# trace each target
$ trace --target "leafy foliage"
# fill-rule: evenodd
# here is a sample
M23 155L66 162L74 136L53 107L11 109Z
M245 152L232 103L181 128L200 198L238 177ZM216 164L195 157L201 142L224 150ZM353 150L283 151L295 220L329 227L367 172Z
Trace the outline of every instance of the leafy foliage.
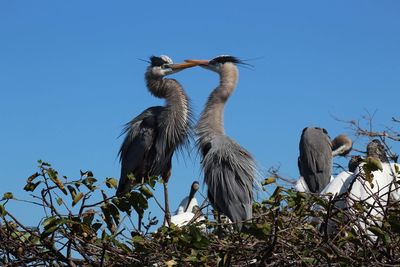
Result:
M107 196L117 187L117 180L110 177L101 182L91 171L81 172L79 179L72 179L62 176L47 163L39 160L39 170L28 178L24 189L32 198L23 201L10 192L4 193L0 201L0 265L5 266L290 266L353 266L400 266L400 203L391 199L389 191L386 195L385 205L377 205L383 212L378 216L369 215L374 206L366 201L352 200L350 207L338 209L350 196L346 194L322 196L297 192L278 185L272 195L255 203L253 207L253 221L244 223L244 230L240 231L228 222L217 222L212 214L205 214L207 220L200 222L192 222L183 227L159 227L158 219L148 212L149 200L155 197L153 192L159 179L151 177L142 184L136 185L130 193L121 198ZM42 220L34 227L26 226L8 210L9 202L20 201L25 205L39 205L44 212ZM358 123L351 121L351 126L355 128L357 135L400 141L398 132L370 132L361 128ZM367 157L360 178L372 185L374 170L382 170L382 163ZM273 187L281 177L273 174L261 183L266 188ZM147 221L141 225L145 230L141 233L130 218L144 218L147 214ZM400 170L396 165L394 175L398 176L390 191L398 190ZM388 155L394 162L398 159L397 155L388 151Z
M18 201L11 193L4 194L0 208L1 223L0 228L0 262L4 265L50 265L56 263L60 266L150 266L155 263L159 266L247 266L316 265L396 265L400 264L400 203L390 203L386 214L380 223L369 226L368 231L377 237L373 238L366 233L360 233L355 226L368 208L365 203L358 203L353 210L335 210L335 206L341 197L329 198L298 192L278 186L272 196L253 206L254 220L245 224L245 229L241 233L229 223L218 223L210 217L209 221L192 223L182 228L174 226L149 230L159 222L150 216L144 232L138 232L136 228L128 229L122 221L123 215L134 216L133 211L143 217L148 206L148 200L154 196L152 192L158 179L152 178L146 183L135 187L132 193L122 198L108 197L102 187L115 188L114 178L108 178L100 184L91 172L83 172L79 179L71 181L65 177L61 177L48 163L40 162L40 171L29 177L24 188L27 192L37 193L34 198L45 210L47 215L37 227L28 227L19 222L7 209L7 202ZM94 203L89 203L97 193L102 200ZM333 225L329 222L336 222L334 234L327 229ZM276 180L268 178L264 184L268 186Z

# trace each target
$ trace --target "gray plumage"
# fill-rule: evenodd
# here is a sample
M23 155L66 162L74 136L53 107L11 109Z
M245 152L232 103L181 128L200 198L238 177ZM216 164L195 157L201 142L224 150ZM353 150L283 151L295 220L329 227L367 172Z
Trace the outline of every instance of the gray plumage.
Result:
M334 156L345 156L352 150L352 140L343 134L339 135L331 142L331 140L326 129L317 127L308 127L303 129L299 145L300 155L298 159L298 166L300 174L306 182L310 192L319 193L329 184L331 178L332 168L332 160Z
M117 191L117 196L121 196L129 192L136 183L139 183L149 176L161 176L167 183L169 178L171 169L171 161L174 151L184 146L187 142L191 127L191 114L189 106L189 100L181 85L175 79L163 79L164 76L178 71L182 69L174 69L172 62L169 58L165 56L151 58L151 63L146 72L145 77L149 91L156 97L166 99L166 105L151 107L142 112L141 114L126 124L123 133L125 137L120 149L119 153L121 164L121 174ZM129 174L133 174L136 180L127 179Z
M332 162L332 148L330 139L326 130L322 128L314 127L308 127L303 130L301 137L299 146L300 154L298 161L299 169L301 175L306 182L310 191L314 193L320 193L330 181Z
M231 56L221 56L209 61L199 61L201 66L219 73L220 77L220 83L218 87L212 91L209 97L196 128L198 139L197 145L202 156L202 168L204 172L204 180L208 188L207 194L210 202L215 210L223 213L233 222L237 223L239 228L241 228L241 222L252 218L253 186L255 179L255 172L256 168L255 163L251 155L236 142L225 135L223 124L224 105L235 88L238 78L238 70L236 64L241 61Z

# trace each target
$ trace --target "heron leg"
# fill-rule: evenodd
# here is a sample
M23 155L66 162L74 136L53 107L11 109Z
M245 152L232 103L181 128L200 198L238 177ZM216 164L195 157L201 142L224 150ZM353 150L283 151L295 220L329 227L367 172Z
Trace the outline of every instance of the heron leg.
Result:
M138 231L141 232L142 218L144 217L140 214L138 214Z
M171 224L171 217L169 208L168 193L168 182L166 181L164 181L164 191L165 205L164 226L166 221L169 227Z

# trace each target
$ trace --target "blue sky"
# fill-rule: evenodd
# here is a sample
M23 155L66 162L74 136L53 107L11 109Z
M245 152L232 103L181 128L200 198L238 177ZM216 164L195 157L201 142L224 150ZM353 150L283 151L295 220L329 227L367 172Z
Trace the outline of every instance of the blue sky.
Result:
M0 184L1 192L12 191L19 197L27 197L22 191L26 178L35 171L38 158L50 162L61 173L69 177L78 177L80 169L91 169L98 178L119 177L119 165L117 154L122 138L118 139L122 125L148 107L164 103L149 94L144 83L145 62L138 60L153 55L167 54L176 62L189 58L209 59L221 54L230 54L249 61L255 68L241 68L239 85L226 106L225 117L226 132L252 153L264 172L271 166L279 166L283 175L293 178L298 176L297 164L298 144L302 129L310 124L325 127L333 137L342 132L352 134L345 124L336 121L334 117L346 120L359 119L368 112L375 113L374 126L379 130L390 124L391 116L399 117L400 83L400 2L396 1L188 1L71 1L8 1L0 1ZM194 68L173 75L185 88L192 101L194 112L197 118L210 92L218 83L217 74L198 68ZM193 154L191 158L181 157L173 163L173 173L169 183L172 210L187 193L193 180L202 180L198 158ZM37 220L35 210L19 204L14 206L15 213L31 224ZM356 148L364 149L364 140L356 140ZM162 187L158 186L157 193L162 200ZM160 214L155 207L153 213Z

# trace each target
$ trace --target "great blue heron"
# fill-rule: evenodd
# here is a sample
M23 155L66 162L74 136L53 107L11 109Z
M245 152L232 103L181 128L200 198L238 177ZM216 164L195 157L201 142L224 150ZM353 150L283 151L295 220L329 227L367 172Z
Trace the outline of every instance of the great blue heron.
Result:
M154 97L166 99L166 105L150 107L126 124L123 133L125 137L119 152L121 164L121 174L116 195L120 197L129 192L135 184L143 182L148 176L161 176L164 183L165 205L165 219L169 220L169 211L167 186L168 180L171 174L171 162L174 151L187 144L188 138L191 128L191 114L188 97L179 82L174 79L164 79L164 76L175 73L184 69L196 65L189 63L173 64L172 60L167 56L152 56L150 59L150 64L145 74L148 89ZM127 176L131 174L134 176L134 180Z
M331 179L332 165L332 157L337 155L344 156L349 153L352 147L352 141L345 135L338 135L332 142L327 132L324 128L314 127L308 127L303 129L299 145L300 155L298 159L298 165L301 177L303 178L309 191L315 193L319 193L327 186Z
M243 63L234 56L219 56L211 60L185 60L188 62L197 64L204 68L218 73L220 77L220 82L216 89L213 90L209 97L196 128L196 133L198 136L198 146L199 150L202 155L202 168L204 172L204 180L208 188L207 194L210 202L215 210L224 214L241 229L242 222L252 218L253 184L255 180L255 163L250 153L229 137L225 133L223 125L223 115L224 105L235 88L238 80L238 69L236 65Z

